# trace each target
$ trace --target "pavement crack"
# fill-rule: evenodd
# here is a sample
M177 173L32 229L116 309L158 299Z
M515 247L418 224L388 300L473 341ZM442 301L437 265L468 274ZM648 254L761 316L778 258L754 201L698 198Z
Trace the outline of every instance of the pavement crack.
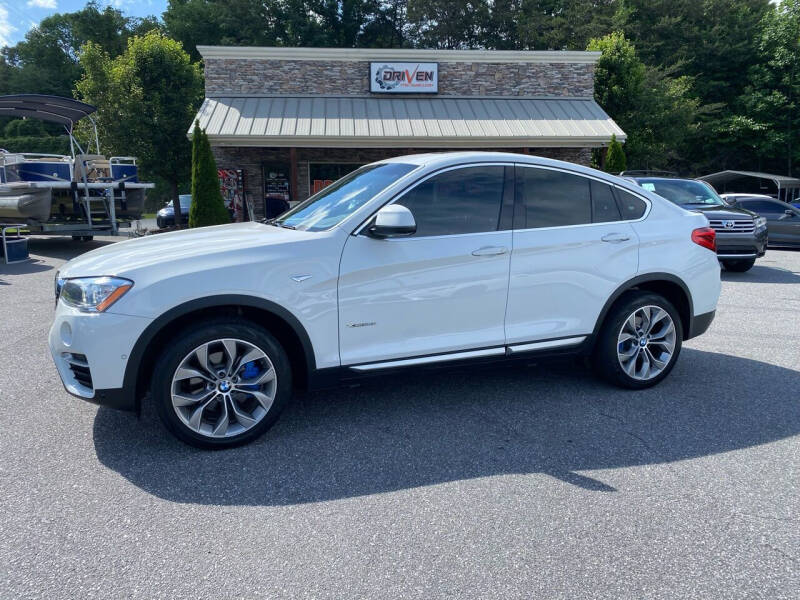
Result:
M800 562L797 558L778 548L768 543L762 543L761 546L772 550L785 558L790 560L795 563Z
M648 441L638 434L630 430L624 420L619 417L604 412L599 409L598 414L606 418L614 421L618 423L625 434L635 439L649 452L656 457L660 457L660 453L653 448Z

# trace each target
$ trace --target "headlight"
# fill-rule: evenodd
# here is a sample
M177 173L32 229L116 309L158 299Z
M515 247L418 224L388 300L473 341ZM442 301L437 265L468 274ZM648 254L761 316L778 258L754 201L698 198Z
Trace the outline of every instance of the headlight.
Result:
M756 217L755 220L755 227L757 228L761 228L766 226L767 222L766 218L762 217Z
M61 280L60 298L69 306L75 307L84 312L104 312L120 298L133 286L133 282L126 279L114 277L89 277L87 278L80 278Z

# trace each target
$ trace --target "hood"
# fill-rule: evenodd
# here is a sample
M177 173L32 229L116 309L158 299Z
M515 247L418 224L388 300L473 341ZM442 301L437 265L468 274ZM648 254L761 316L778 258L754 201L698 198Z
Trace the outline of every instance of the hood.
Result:
M110 244L82 255L66 263L59 271L60 277L110 276L127 276L137 270L159 264L174 266L178 263L197 260L204 261L213 255L236 254L253 248L283 244L308 239L315 234L251 222L205 227L149 236Z
M729 220L741 219L745 217L754 218L758 215L748 210L729 206L722 206L718 205L710 206L682 206L686 210L702 213L709 219L731 219Z

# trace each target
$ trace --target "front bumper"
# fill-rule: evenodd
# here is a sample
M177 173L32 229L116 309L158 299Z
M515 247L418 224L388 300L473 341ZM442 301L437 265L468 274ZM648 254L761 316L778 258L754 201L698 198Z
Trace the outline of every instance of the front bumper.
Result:
M768 232L767 228L763 228L752 233L726 233L717 231L716 241L718 258L724 260L735 259L744 260L758 258L764 256L767 247L768 237Z
M124 388L124 375L130 353L142 332L151 323L151 319L110 313L83 313L59 302L49 334L49 347L55 364L65 389L71 394L84 400L124 410L136 410L135 390Z

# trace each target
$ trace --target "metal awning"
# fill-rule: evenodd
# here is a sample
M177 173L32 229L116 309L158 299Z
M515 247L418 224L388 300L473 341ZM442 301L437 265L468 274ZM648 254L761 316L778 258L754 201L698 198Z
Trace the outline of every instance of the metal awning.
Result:
M712 184L712 185L729 183L735 181L748 178L755 179L762 179L770 181L774 183L778 189L795 188L800 187L800 179L791 177L765 173L744 171L727 170L700 177L698 178L702 180Z
M80 120L96 111L96 107L70 98L49 95L29 94L12 95L0 96L0 116L6 116L18 118L25 117L34 118L46 121L58 123L70 127Z
M711 184L719 193L765 193L787 202L793 202L800 198L800 179L786 176L758 172L727 170L700 177L699 179Z
M434 147L441 148L464 147L476 148L525 147L598 147L607 145L613 133L622 142L627 136L592 98L469 98L447 97L423 98L270 96L266 97L228 97L206 98L197 115L201 128L205 129L212 144L236 146L329 147Z

